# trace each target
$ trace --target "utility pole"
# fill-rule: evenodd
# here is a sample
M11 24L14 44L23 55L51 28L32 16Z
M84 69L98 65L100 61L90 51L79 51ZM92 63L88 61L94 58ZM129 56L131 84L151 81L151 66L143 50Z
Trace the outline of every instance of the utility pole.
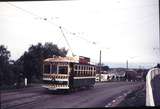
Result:
M99 62L99 82L101 82L101 51L100 49L100 53Z
M128 59L126 62L126 67L128 70Z

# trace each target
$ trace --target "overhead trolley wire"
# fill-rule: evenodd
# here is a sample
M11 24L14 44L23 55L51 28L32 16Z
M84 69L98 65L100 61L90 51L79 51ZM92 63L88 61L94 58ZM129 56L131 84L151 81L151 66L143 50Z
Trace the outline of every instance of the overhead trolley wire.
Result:
M8 4L18 9L19 9L24 12L36 17L40 18L49 23L54 25L55 26L59 28L64 38L72 53L73 56L73 52L70 45L68 40L67 39L65 35L63 30L67 31L71 33L73 35L80 38L81 39L85 40L87 43L96 44L96 42L90 41L87 39L78 35L75 33L68 30L67 28L63 27L63 29L62 31L62 26L60 26L56 24L44 17L42 17L32 12L22 8L13 4L9 2L7 2Z
M63 36L68 46L72 53L72 56L74 56L73 52L69 43L69 42L66 37L62 29L62 26L60 26L50 21L46 18L44 18L32 12L17 6L9 2L7 2L8 4L16 8L22 10L20 11L24 11L24 12L29 14L33 16L41 18L51 24L52 24L60 29Z
M69 32L70 34L79 38L87 42L88 43L92 44L96 44L96 42L92 41L89 40L79 35L78 36L76 32L72 32L69 30L65 28L65 30Z
M32 12L22 8L15 5L9 2L7 2L8 4L22 11L24 11L24 12L29 14L33 16L41 18L40 16Z
M36 17L43 19L43 20L56 26L58 27L60 26L48 20L47 18L43 17L40 16L32 12L20 7L13 4L9 2L7 2L8 4L18 9L19 9L24 12Z

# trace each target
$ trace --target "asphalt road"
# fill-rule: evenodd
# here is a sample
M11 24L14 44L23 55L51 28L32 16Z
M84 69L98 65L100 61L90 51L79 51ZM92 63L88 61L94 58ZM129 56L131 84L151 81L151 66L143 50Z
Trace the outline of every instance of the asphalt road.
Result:
M109 103L118 97L134 90L138 87L142 85L144 85L144 83L136 82L109 82L107 83L96 83L94 88L88 89L79 90L75 92L69 93L62 93L46 91L45 89L39 86L36 86L18 90L16 91L2 92L1 95L1 108L4 109L43 109L62 108L83 108L100 107L104 107Z

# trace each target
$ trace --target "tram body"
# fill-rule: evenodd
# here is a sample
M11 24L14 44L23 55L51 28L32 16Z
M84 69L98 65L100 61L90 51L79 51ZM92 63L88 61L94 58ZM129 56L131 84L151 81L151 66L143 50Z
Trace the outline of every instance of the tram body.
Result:
M43 67L43 86L41 86L50 90L68 89L67 90L83 87L93 87L95 83L96 73L96 68L95 66L90 64L88 59L83 59L72 57L52 57L54 58L49 58L44 60Z

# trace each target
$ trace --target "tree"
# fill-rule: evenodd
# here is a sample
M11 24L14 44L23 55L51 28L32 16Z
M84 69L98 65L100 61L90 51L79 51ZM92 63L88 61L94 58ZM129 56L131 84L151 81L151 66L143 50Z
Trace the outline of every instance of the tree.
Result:
M67 52L67 50L65 50L65 48L60 49L55 45L51 43L48 42L43 45L40 43L39 43L36 45L31 45L28 50L28 51L23 54L17 61L17 64L19 64L23 66L23 73L24 77L27 77L30 84L33 80L40 80L42 76L42 67L43 69L42 64L44 59L53 57L53 55L60 56L66 56Z
M9 69L9 63L10 51L8 51L6 47L4 45L0 45L0 75L1 79L0 77L0 83L3 84L9 84L8 79L9 71L8 67Z
M133 70L127 70L125 76L126 79L131 80L135 80L136 78L137 72Z
M156 68L160 68L160 63L159 63L154 67Z
M105 65L107 66L103 66L102 69L106 71L110 69L109 66Z

